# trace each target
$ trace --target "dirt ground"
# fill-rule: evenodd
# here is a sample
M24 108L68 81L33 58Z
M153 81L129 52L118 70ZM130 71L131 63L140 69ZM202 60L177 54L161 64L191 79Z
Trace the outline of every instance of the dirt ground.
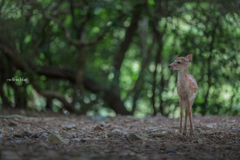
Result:
M92 117L76 115L67 115L48 113L39 113L19 110L17 111L1 111L1 115L9 118L14 117L13 119L33 124L26 124L2 118L0 120L0 149L1 159L12 160L43 160L47 159L72 160L105 159L116 160L121 159L128 160L154 160L165 159L169 160L184 159L202 159L206 160L211 159L215 159L222 160L227 159L231 160L236 159L240 159L240 117L193 116L194 128L195 136L189 135L189 129L187 135L182 135L178 133L179 123L179 119L173 119L164 117L160 115L154 117L140 118L136 118L129 116L105 117L99 116ZM50 139L51 135L60 135L58 139ZM34 125L42 126L44 129L40 128Z

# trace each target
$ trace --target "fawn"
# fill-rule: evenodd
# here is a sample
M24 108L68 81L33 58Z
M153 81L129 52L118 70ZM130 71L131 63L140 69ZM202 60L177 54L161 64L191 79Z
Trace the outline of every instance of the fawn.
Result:
M196 81L192 75L188 74L188 69L189 63L192 59L192 54L190 54L185 57L178 57L172 64L168 65L168 68L179 71L178 72L177 92L178 93L180 108L181 109L180 114L180 127L179 132L182 133L182 123L183 111L183 107L185 107L185 123L183 133L184 136L187 132L187 126L186 128L187 122L187 118L189 115L190 125L190 135L194 135L193 131L192 118L192 106L194 102L194 99L197 93L197 89L198 87Z

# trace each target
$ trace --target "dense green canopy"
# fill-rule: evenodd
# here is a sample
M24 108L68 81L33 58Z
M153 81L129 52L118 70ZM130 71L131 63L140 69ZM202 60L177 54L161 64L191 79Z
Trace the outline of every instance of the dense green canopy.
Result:
M95 114L110 115L121 114L142 116L160 113L166 116L179 116L179 107L176 89L177 71L171 71L166 67L178 57L193 54L193 60L190 64L189 71L195 78L199 87L193 108L194 114L240 115L240 109L240 53L240 40L239 13L240 0L227 1L223 0L207 1L167 0L34 0L0 0L0 71L0 84L1 108L15 107L42 110L51 109L55 111L60 110L90 115Z

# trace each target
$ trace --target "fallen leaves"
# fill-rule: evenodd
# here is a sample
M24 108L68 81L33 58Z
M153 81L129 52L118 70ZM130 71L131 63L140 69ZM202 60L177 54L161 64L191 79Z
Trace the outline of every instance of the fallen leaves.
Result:
M167 159L216 159L216 157L223 157L227 155L233 159L237 159L239 155L240 133L239 118L228 120L222 117L218 118L214 117L212 122L210 117L198 117L192 118L199 123L195 124L194 137L188 134L184 136L178 132L179 126L179 119L170 119L162 116L143 118L139 119L131 116L106 117L100 116L91 117L83 116L60 119L54 118L33 118L24 120L47 128L52 134L44 130L25 124L17 123L17 126L9 125L9 121L1 121L0 124L0 148L2 151L1 155L7 158L11 158L10 154L17 159L25 159L25 157L33 157L37 155L41 160L47 156L52 158L75 159L82 157L86 159L160 159L159 158ZM3 152L3 147L10 152Z

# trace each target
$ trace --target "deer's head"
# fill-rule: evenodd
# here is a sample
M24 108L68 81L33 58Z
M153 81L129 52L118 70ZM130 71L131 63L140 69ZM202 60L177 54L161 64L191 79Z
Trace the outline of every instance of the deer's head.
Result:
M174 62L169 65L168 66L169 69L177 70L179 71L187 69L188 67L189 62L192 60L192 54L190 54L185 57L178 57Z

